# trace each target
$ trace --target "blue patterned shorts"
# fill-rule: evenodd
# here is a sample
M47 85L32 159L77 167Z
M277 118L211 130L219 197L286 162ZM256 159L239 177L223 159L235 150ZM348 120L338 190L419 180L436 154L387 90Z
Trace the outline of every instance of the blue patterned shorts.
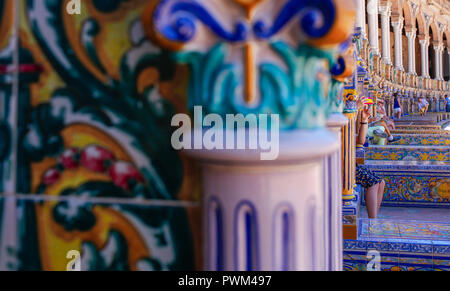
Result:
M383 179L370 170L363 166L358 165L356 171L356 183L367 189L377 184L381 183Z

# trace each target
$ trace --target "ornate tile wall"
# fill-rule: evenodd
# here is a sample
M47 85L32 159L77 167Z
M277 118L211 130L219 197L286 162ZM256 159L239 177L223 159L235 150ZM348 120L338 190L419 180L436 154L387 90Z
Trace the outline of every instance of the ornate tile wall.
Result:
M396 166L382 165L368 165L366 166L384 178L386 182L386 187L383 202L385 206L405 206L428 207L450 207L450 166L441 166L435 165L425 166L415 165L411 166L401 165Z
M399 129L392 131L392 134L418 134L422 135L433 134L438 134L449 135L450 133L449 131L441 130L408 130Z
M37 197L15 200L16 216L7 217L10 228L0 238L1 253L0 264L7 270L58 270L65 271L70 260L66 257L68 252L73 250L81 252L81 270L114 270L118 271L141 270L190 270L195 268L194 245L199 240L191 233L192 224L199 223L199 215L189 221L188 214L198 210L193 206L181 207L175 204L171 206L155 206L137 205L125 200L123 204L93 203L67 197L63 200L42 201Z
M20 90L18 98L17 124L10 118L12 76L0 70L0 94L4 109L0 131L0 184L0 193L6 191L75 199L72 206L58 202L41 204L18 201L18 208L26 217L18 223L24 232L15 247L26 256L27 261L19 264L19 269L60 269L65 258L60 256L68 249L93 248L92 255L99 258L99 266L115 269L145 267L183 269L201 268L200 234L201 224L198 218L198 209L184 207L184 202L197 202L200 196L199 172L196 166L184 156L172 150L170 143L172 129L170 123L173 114L186 111L186 97L181 93L188 84L184 66L175 66L164 51L157 48L148 39L140 17L152 2L145 0L115 1L82 1L81 15L68 15L63 6L66 1L40 0L0 0L1 26L0 65L11 63L12 50L5 43L12 24L4 19L10 19L12 4L20 2L20 50ZM176 209L138 209L115 202L108 207L86 205L82 198L100 199L120 199L126 202L139 200L172 203ZM114 259L114 264L105 262L110 241L119 243L123 256ZM17 183L14 188L13 176L6 177L10 166L10 159L18 158ZM18 128L17 156L10 148L11 132L9 128ZM139 248L130 242L140 243ZM95 247L88 245L94 241ZM167 248L159 247L167 243Z
M396 129L401 130L441 130L441 126L437 125L396 125Z
M395 161L422 161L443 162L450 163L450 147L420 147L398 146L391 146L387 147L379 146L372 146L366 150L365 155L365 160L372 160Z
M379 219L375 220L365 219L360 219L358 222L361 230L360 233L359 238L364 240L377 239L394 239L410 241L411 240L423 240L440 241L442 244L449 240L450 236L450 222L447 223L441 222L413 221L409 220L387 220Z
M428 241L402 242L398 242L394 240L375 240L359 241L344 240L344 269L347 271L366 271L368 264L371 260L371 257L368 257L370 251L376 251L379 253L381 262L381 271L448 271L450 264L450 246L439 242Z
M442 135L410 135L405 134L401 135L397 135L402 138L398 141L389 144L392 145L397 145L420 146L450 146L450 136Z

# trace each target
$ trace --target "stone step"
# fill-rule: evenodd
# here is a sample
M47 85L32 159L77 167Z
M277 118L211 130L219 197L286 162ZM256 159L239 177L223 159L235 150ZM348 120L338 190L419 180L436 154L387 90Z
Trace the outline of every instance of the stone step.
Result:
M395 121L397 125L398 124L408 123L419 124L425 124L434 125L444 120L450 119L450 113L429 113L425 116L415 115L404 116L400 119Z
M365 153L364 155L366 161L394 161L417 162L438 162L446 164L450 164L450 146L371 146L365 149Z
M428 135L420 134L402 134L398 135L394 135L402 138L395 142L389 143L390 146L397 145L421 146L450 146L450 135L432 134L426 134Z
M435 121L421 121L419 122L395 122L396 127L403 125L416 126L432 125L436 125L438 123Z
M439 125L414 125L406 124L402 124L400 125L396 125L396 129L401 130L440 130L443 128Z
M417 134L422 135L433 134L450 135L450 131L444 130L418 130L402 129L399 129L391 131L392 134Z

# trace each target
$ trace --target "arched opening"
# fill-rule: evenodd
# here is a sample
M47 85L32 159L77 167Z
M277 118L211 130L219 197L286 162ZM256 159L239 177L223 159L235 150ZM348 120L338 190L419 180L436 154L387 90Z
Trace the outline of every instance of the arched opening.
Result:
M449 51L449 47L447 47L445 51L443 53L443 64L444 80L449 81L450 81L450 63L449 57L450 59ZM448 39L446 34L444 34L443 38L443 42L444 44L448 44Z
M395 51L395 39L394 30L392 25L389 25L390 41L390 50L391 62L394 63Z
M404 19L404 23L401 36L402 42L402 48L401 46L402 54L402 61L403 67L405 72L408 72L409 62L409 45L408 38L406 34L406 29L408 26L412 26L411 15L409 6L407 2L406 2L400 7L401 15L402 15Z
M428 58L429 66L429 74L432 79L434 79L436 78L435 69L435 52L433 44L431 43L428 49L429 51L429 60ZM433 32L431 26L429 29L430 41L434 40L434 37Z
M408 46L409 45L407 35L406 37L406 33L405 24L402 30L402 48L401 48L403 53L402 54L402 59L403 67L406 72L408 72L408 68L409 62L408 55L409 51Z
M380 49L380 55L383 55L383 48L382 39L383 35L382 26L382 19L381 14L378 14L378 46Z
M369 15L367 11L367 7L366 6L365 13L365 17L366 21L365 26L366 35L368 38L369 32L369 27L368 23Z
M415 42L415 51L416 53L414 57L415 57L416 63L415 61L416 67L416 72L419 76L420 75L422 71L421 54L421 49L419 37L416 37ZM418 35L419 33L419 23L417 19L416 19L415 23L417 30Z

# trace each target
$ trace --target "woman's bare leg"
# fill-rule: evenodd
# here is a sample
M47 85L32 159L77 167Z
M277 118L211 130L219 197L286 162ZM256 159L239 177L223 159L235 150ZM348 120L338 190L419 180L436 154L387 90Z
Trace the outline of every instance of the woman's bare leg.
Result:
M381 183L377 184L379 185L378 190L378 207L377 214L378 214L381 207L382 202L383 200L385 188L386 184L384 180L382 180Z
M388 134L388 136L391 136L391 132L390 131L387 123L383 120L381 122L380 120L380 125L384 127L385 129L386 134Z
M367 189L366 190L366 206L368 214L369 219L375 219L377 218L378 210L378 196L380 183L375 185Z

